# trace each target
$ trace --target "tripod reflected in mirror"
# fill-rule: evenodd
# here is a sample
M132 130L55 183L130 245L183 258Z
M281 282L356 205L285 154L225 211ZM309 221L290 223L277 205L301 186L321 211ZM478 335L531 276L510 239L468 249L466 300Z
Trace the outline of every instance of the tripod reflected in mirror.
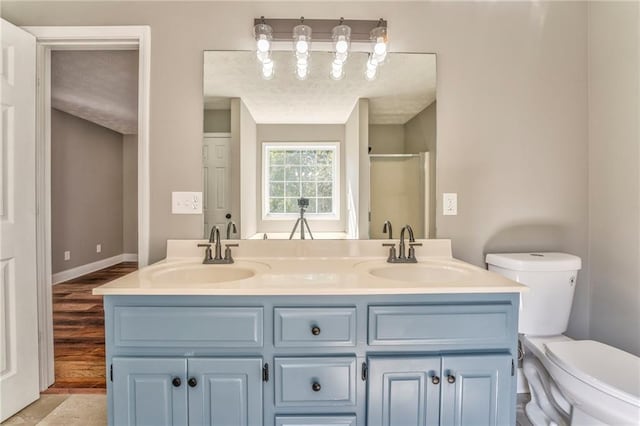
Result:
M309 205L309 199L302 197L297 200L300 211L300 216L297 220L290 235L289 239L291 240L295 234L297 228L300 224L300 239L302 240L306 239L305 236L305 226L309 236L312 240L314 239L309 226L307 220L304 216L306 209Z

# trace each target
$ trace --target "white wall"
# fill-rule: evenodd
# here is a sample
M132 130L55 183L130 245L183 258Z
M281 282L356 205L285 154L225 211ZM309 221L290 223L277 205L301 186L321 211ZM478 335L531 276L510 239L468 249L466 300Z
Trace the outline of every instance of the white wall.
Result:
M257 230L257 221L259 213L257 187L258 172L256 168L258 153L256 141L257 139L257 125L252 115L244 103L239 99L232 99L232 111L239 110L239 117L240 149L237 155L233 157L232 164L240 164L240 174L235 176L235 187L240 186L240 202L239 206L240 218L240 229L237 230L242 238L248 238L256 234Z
M438 57L438 134L437 191L459 193L459 216L436 216L437 236L452 239L455 257L483 266L484 252L502 250L562 250L587 258L587 4L583 2L339 2L3 2L1 14L16 25L151 25L151 212L150 261L163 259L168 238L199 238L202 232L202 216L170 215L170 191L175 190L201 190L201 144L203 124L202 73L202 50L254 49L250 30L254 18L261 15L284 18L346 16L355 19L387 18L393 51L437 53ZM588 333L588 268L583 269L570 327L571 334L582 338Z
M347 221L346 226L346 232L349 238L353 238L357 239L359 236L358 222L360 206L359 205L359 157L360 125L359 121L360 115L359 109L360 103L356 102L352 111L345 124L345 191L346 217Z
M589 239L591 282L591 337L640 355L640 173L639 169L640 159L640 8L636 2L618 3L595 3L589 3L589 38L588 43L589 63Z

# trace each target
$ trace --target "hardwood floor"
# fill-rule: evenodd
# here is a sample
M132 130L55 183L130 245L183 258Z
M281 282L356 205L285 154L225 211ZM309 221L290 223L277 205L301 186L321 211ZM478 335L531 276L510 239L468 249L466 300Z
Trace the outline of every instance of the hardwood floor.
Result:
M53 286L53 315L54 337L55 382L45 393L101 393L105 391L106 385L105 377L104 314L102 296L95 296L91 294L92 289L127 274L137 270L137 262L126 262Z

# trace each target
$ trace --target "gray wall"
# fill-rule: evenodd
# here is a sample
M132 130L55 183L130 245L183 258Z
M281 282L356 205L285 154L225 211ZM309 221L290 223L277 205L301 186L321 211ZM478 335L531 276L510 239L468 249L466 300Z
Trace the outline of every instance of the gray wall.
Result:
M587 3L580 2L340 2L339 15L360 19L383 16L389 22L393 51L437 53L438 57L438 145L437 192L458 192L459 216L436 216L438 237L451 238L455 257L483 266L485 252L501 250L564 250L587 259ZM249 33L255 16L296 17L323 17L336 15L337 3L309 2L3 2L2 16L18 25L151 25L152 34L151 61L151 222L150 261L164 258L167 238L200 238L202 231L202 216L170 214L170 192L174 190L202 190L201 153L203 121L202 76L202 50L252 50L254 42ZM588 268L584 268L570 325L570 335L584 338L588 332Z
M121 254L123 245L123 158L122 135L113 131L52 108L51 121L51 157L52 161L51 176L52 198L52 272L55 273ZM71 251L70 261L64 261L64 251ZM96 244L102 244L102 253L96 253Z
M393 125L379 125L371 124L369 127L369 145L371 148L371 154L401 154L405 153L405 132L404 125L399 124Z
M640 183L639 163L640 149L640 66L640 8L637 3L612 4L595 2L589 4L589 219L589 245L591 261L591 337L640 355L640 336L638 328L640 321Z
M203 128L204 132L211 132L226 133L231 132L231 110L204 110Z
M435 217L436 219L436 197L437 149L436 141L437 131L437 117L436 113L437 107L437 101L435 101L410 120L404 125L406 138L405 141L405 153L412 153L429 152L429 192L431 195L429 205L429 224L428 235L432 238L437 235L436 224Z
M138 248L138 174L137 160L138 140L137 135L124 135L122 141L122 147L123 155L122 159L123 177L123 226L122 230L123 236L123 245L122 252L129 254L138 254Z

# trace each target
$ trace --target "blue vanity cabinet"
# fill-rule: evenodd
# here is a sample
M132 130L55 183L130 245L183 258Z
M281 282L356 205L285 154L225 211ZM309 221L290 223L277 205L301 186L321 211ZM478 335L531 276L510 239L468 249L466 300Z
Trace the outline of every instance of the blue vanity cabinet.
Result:
M262 358L153 358L149 357L131 358L117 358L113 359L113 374L114 424L134 426L178 425L240 426L259 425L262 421L263 406L262 377Z
M435 357L379 357L369 359L368 398L368 426L435 426L440 424L450 426L476 425L499 426L510 424L511 381L512 377L511 368L512 357L508 354L486 354L469 356L448 355Z
M112 424L117 425L138 426L151 425L170 425L179 426L188 424L187 409L187 386L185 378L187 373L187 360L183 358L118 358L112 359L112 375L111 396L113 400L113 417Z
M491 355L452 355L442 357L441 424L454 426L471 425L477 425L498 426L510 424L510 409L512 394L511 386L513 375L513 358L508 354L493 354Z
M435 426L439 425L440 391L439 377L441 365L440 357L377 357L369 359L367 414L367 426L392 426L396 425L411 426Z
M429 294L334 296L240 296L164 295L144 296L111 295L104 298L109 426L157 425L270 426L354 426L509 425L515 423L516 381L512 367L517 358L517 321L519 294Z

